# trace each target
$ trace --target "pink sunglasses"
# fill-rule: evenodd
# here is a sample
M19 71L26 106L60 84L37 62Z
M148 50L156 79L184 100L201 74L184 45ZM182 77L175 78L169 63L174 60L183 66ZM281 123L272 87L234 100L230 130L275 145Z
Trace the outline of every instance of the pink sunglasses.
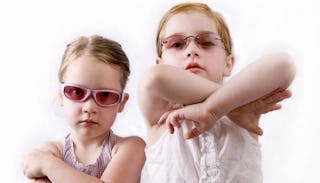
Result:
M71 84L62 84L61 87L61 93L67 98L73 101L78 102L83 102L87 100L92 95L94 100L99 106L104 107L108 107L113 106L119 104L122 100L123 94L122 90L121 92L114 90L92 90L85 87L80 86Z

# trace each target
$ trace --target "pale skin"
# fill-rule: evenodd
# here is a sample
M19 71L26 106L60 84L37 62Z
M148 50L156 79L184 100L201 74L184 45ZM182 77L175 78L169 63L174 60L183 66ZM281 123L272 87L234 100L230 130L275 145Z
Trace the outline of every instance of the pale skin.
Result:
M138 137L121 137L117 136L115 145L112 150L112 158L105 170L100 179L81 172L67 164L62 159L62 149L64 141L54 142L46 142L30 152L26 157L24 163L24 174L35 182L44 182L63 183L67 182L88 183L101 182L114 183L134 183L139 182L141 172L145 159L144 151L145 145L144 141ZM74 102L59 94L59 100L61 105L64 109L65 115L71 129L71 137L73 141L75 154L78 162L85 164L93 164L101 153L103 142L111 127L116 117L117 113L122 112L129 97L126 93L123 100L119 105L108 107L102 107L96 104L91 96L86 102ZM89 55L84 54L73 61L65 73L65 83L70 83L79 85L94 89L110 89L120 91L122 90L120 83L121 72L119 68L113 67L99 61L95 58ZM85 122L88 120L93 120L94 124Z
M167 128L172 134L174 131L174 127L180 127L181 120L186 119L191 121L195 124L195 128L185 134L186 138L192 138L211 128L220 117L227 115L236 123L248 130L257 134L261 135L262 131L258 126L259 118L261 114L274 110L280 109L280 101L291 96L291 92L286 90L290 84L294 76L295 71L294 66L289 56L283 53L276 53L258 59L233 77L226 85L221 85L223 77L230 76L234 63L234 59L233 55L228 55L222 46L216 46L209 49L205 50L198 46L196 42L192 40L186 48L182 50L172 50L163 48L161 58L157 58L157 65L148 70L140 83L138 100L142 112L147 123L148 135L147 146L151 145L157 141ZM195 36L203 32L208 32L217 33L216 23L205 14L197 12L189 12L174 14L168 21L161 35L164 38L176 34L182 34L186 36ZM177 103L185 106L179 109L172 110L172 105Z

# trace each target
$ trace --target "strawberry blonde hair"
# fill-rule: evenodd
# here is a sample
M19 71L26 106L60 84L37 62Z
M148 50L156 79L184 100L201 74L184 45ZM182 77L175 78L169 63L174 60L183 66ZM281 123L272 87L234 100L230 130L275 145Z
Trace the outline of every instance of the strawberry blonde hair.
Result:
M213 20L216 24L218 33L221 38L222 38L225 49L228 55L232 54L232 42L228 27L227 26L223 18L219 13L214 11L207 5L203 3L181 3L171 8L162 18L159 24L156 36L156 43L157 53L160 58L162 54L161 40L163 39L162 34L165 27L170 18L175 15L180 13L193 12L197 12L202 13L206 15Z

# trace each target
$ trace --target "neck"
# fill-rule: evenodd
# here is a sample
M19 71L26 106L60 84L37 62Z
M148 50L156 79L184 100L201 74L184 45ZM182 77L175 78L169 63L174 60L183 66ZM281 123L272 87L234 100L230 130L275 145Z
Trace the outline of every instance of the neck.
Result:
M103 134L99 136L96 136L92 137L88 135L85 134L85 135L73 133L71 131L71 138L73 142L73 147L75 156L77 161L86 165L93 164L96 162L100 155L103 148L103 144L105 140L109 136L109 132Z
M75 147L79 148L83 148L98 147L102 146L106 138L108 138L110 131L105 133L104 133L98 136L89 136L85 134L84 135L71 132L71 138L73 142Z

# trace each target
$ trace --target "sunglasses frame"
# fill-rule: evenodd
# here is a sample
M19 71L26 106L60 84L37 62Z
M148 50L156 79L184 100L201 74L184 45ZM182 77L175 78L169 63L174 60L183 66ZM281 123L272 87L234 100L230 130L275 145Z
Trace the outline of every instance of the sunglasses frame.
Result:
M185 44L182 48L178 48L181 49L186 49L190 43L189 38L193 38L193 39L197 44L197 46L203 47L205 47L201 45L198 40L200 40L198 39L204 35L208 35L208 37L212 37L211 36L215 39L214 40L222 41L220 42L224 43L224 40L222 38L218 37L216 33L208 32L204 32L206 33L201 33L197 35L193 36L194 35L185 36L180 34L176 34L166 37L161 43L161 47L165 46L166 49L172 49L171 47L167 47L164 45L168 43L168 39L174 37L181 37ZM220 47L223 47L225 50L224 45ZM215 45L218 46L219 46L219 44Z
M123 96L123 91L120 92L115 90L105 89L99 89L95 90L87 88L82 86L71 84L67 84L63 83L62 85L61 83L61 92L63 96L72 101L77 102L84 102L90 98L91 95L96 104L102 107L109 107L117 105L122 102L124 94ZM112 104L103 104L99 102L98 102L96 94L100 92L108 92L119 95L119 97L118 101ZM84 97L80 100L75 100L69 97L65 94L65 88L67 87L74 87L79 88L85 91L86 93L85 97Z

